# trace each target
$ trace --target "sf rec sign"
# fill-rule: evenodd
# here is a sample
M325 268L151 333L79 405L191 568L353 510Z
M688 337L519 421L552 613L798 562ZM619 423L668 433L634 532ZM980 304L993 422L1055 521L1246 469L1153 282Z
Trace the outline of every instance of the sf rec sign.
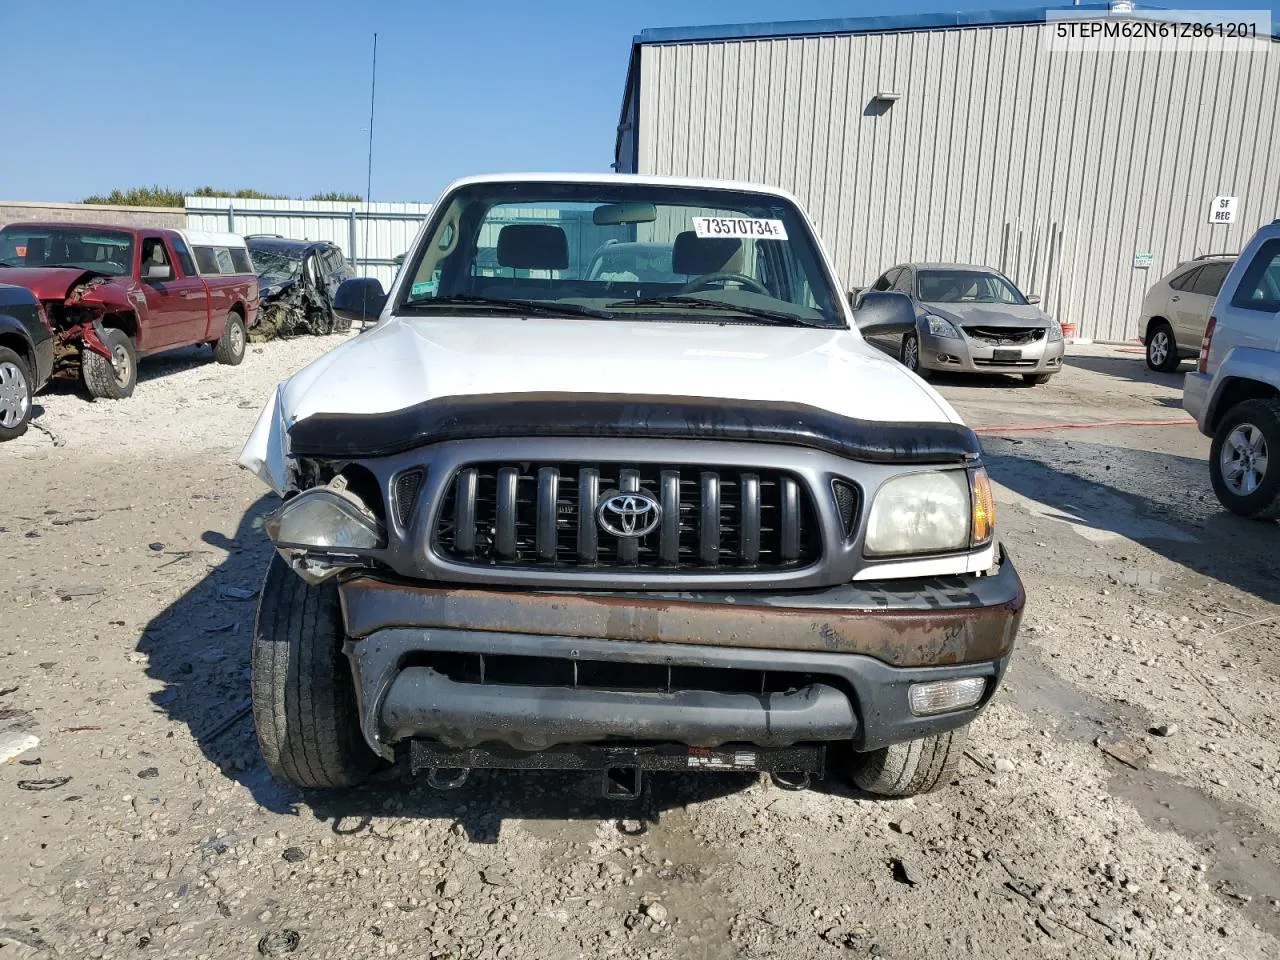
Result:
M1219 224L1229 224L1235 221L1237 202L1237 198L1232 196L1220 196L1213 199L1208 219L1210 223Z

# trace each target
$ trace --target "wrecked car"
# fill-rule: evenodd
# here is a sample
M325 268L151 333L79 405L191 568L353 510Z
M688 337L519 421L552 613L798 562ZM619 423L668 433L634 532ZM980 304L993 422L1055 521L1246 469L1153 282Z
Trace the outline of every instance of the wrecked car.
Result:
M951 781L970 725L990 700L1008 665L1026 596L1012 562L995 537L993 494L976 436L931 387L865 343L813 227L790 194L764 186L617 175L523 176L456 181L432 210L388 295L373 278L347 280L335 296L338 313L378 324L280 383L269 399L239 458L283 499L264 527L277 549L262 584L252 648L252 706L263 756L275 777L307 788L354 785L381 765L402 761L447 788L478 768L596 770L607 797L639 796L646 770L768 772L794 787L833 772L874 793L902 797ZM665 246L670 277L593 279L589 254L605 241ZM907 331L915 322L910 299L894 292L868 294L856 319L869 332Z
M350 321L337 316L333 310L333 297L340 283L355 276L355 272L338 246L322 241L296 241L277 236L251 235L245 239L259 279L263 336L291 336L307 333L321 335L344 331L350 328Z
M122 399L131 395L136 384L138 359L158 352L203 343L211 346L217 362L234 365L243 361L249 328L257 321L258 287L242 238L230 234L85 224L22 222L0 227L0 281L25 287L39 299L56 334L56 365L78 364L86 390L96 398Z
M38 299L29 290L15 285L0 283L0 442L15 439L25 433L32 414L32 396L48 382L52 372L54 360L54 336L46 315Z

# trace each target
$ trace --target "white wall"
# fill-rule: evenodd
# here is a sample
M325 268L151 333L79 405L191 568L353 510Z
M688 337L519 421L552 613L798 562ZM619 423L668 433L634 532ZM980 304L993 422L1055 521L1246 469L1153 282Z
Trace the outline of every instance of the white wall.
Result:
M376 277L388 288L395 274L394 257L406 252L422 222L429 215L432 205L427 203L395 202L364 202L248 199L216 197L185 197L186 225L191 229L235 232L244 235L259 233L278 234L290 239L327 240L339 246L360 275Z

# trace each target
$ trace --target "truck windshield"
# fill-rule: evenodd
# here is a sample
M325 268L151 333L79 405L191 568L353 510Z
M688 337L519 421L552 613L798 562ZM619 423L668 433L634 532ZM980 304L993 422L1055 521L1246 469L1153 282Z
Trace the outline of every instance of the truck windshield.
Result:
M692 320L836 327L846 326L837 295L806 222L792 203L776 196L745 191L640 183L511 182L470 184L444 198L426 239L409 263L410 279L396 309L417 313L449 310L479 314L502 312L504 306L536 307L538 313L623 319Z
M73 267L116 276L131 273L134 243L132 234L89 227L48 227L11 224L0 229L0 263L13 267Z

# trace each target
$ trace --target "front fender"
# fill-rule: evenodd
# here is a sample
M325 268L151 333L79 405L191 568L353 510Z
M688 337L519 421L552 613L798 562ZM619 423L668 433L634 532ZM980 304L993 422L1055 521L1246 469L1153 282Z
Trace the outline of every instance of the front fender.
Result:
M0 334L17 336L25 346L25 352L30 358L35 359L35 345L25 325L18 319L7 314L0 313Z
M1237 346L1230 349L1216 369L1210 391L1210 399L1204 422L1207 426L1215 424L1223 411L1219 409L1221 399L1227 387L1235 380L1246 380L1269 385L1280 391L1280 366L1277 362L1277 354L1274 350L1252 347Z
M280 401L280 391L278 386L272 392L245 444L238 461L239 465L253 473L275 492L282 496L293 487L293 477L288 447L288 433L284 424Z

